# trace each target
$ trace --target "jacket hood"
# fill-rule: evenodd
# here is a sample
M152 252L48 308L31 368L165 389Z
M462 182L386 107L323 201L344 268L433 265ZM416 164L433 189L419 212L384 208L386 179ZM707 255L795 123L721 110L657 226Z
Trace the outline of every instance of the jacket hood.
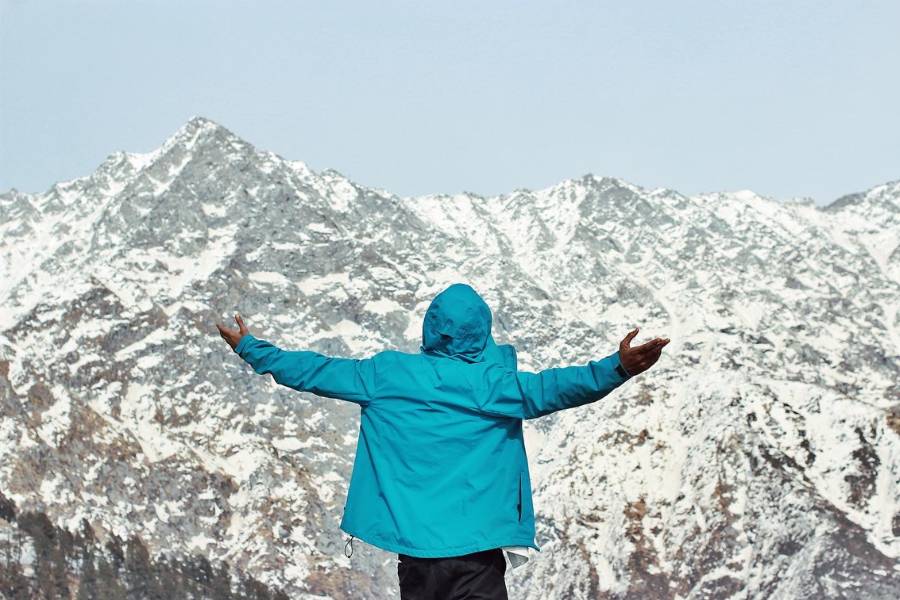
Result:
M471 286L461 283L454 283L437 295L431 302L423 320L423 327L421 352L468 362L495 362L516 370L516 353L511 345L497 345L491 336L492 320L491 311L483 299Z

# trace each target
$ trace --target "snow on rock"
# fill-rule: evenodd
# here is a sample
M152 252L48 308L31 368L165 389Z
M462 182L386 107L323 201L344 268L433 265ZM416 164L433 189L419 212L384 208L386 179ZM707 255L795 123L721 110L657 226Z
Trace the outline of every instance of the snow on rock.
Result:
M434 294L456 280L473 284L492 306L496 340L517 346L521 369L536 371L608 355L631 327L642 326L637 342L662 334L673 339L657 366L597 403L525 423L541 554L506 578L513 598L897 598L900 586L900 182L890 182L819 208L807 201L779 203L747 190L689 196L589 174L540 190L519 190L493 197L464 194L402 198L258 149L208 119L197 116L151 153L113 153L94 173L36 194L0 193L0 489L21 507L40 506L62 523L78 523L84 514L106 531L139 535L152 552L201 552L298 597L397 598L396 557L357 540L348 561L339 524L360 418L356 405L298 393L258 377L223 344L213 324L240 312L254 333L285 347L360 358L384 348L418 352L422 316Z

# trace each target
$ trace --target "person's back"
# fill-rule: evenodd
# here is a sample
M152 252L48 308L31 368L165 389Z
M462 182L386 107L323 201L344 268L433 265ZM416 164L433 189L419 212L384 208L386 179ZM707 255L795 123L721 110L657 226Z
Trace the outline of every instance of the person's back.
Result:
M386 550L418 557L445 557L505 546L529 546L537 549L521 417L488 412L474 401L483 388L501 377L500 372L515 373L495 363L467 363L448 358L387 351L374 356L376 380L371 401L362 408L359 444L341 529Z
M239 317L240 332L218 327L233 349L259 373L271 373L279 384L324 396L351 401L361 405L360 434L341 529L379 548L398 553L402 596L410 597L415 578L411 573L404 586L404 565L409 571L415 558L426 562L416 568L432 569L429 559L483 557L496 565L496 556L482 553L517 546L537 549L529 472L521 421L596 401L655 362L667 340L654 340L632 350L627 344L637 331L628 334L617 352L586 365L547 369L537 373L518 371L513 346L495 344L491 332L491 312L479 295L467 284L453 284L435 297L425 315L420 353L414 354L386 350L364 359L328 357L312 351L284 351L249 334ZM431 577L431 584L446 593L453 589Z

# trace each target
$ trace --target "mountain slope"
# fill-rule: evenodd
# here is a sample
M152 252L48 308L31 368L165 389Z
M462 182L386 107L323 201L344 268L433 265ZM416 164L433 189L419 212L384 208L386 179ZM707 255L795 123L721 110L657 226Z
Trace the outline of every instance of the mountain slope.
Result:
M85 518L99 535L139 536L152 555L203 553L293 597L396 597L396 556L356 541L352 558L343 556L344 535L338 529L359 424L353 405L284 389L255 376L220 340L212 324L240 310L254 333L285 347L362 357L385 347L417 352L423 313L434 294L455 280L471 282L493 309L497 340L516 344L524 370L584 362L611 351L632 326L643 327L638 340L665 333L673 339L659 365L597 404L526 423L541 552L530 565L507 574L512 598L897 597L900 587L900 181L818 208L807 202L781 204L748 192L688 196L589 175L548 188L487 198L468 194L403 198L259 150L208 119L194 118L151 154L115 153L88 177L56 185L44 194L0 194L0 415L0 489L21 508L41 510L74 530Z

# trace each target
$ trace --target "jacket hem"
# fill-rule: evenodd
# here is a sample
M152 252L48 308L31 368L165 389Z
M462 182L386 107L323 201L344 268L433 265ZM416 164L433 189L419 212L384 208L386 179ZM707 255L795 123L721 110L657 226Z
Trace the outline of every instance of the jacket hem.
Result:
M384 542L373 537L361 535L341 525L340 529L346 533L371 545L389 552L400 553L419 558L442 558L456 556L509 546L517 546L530 547L541 553L540 548L531 540L523 538L504 538L496 540L457 546L450 546L439 548L423 548L408 546L392 542Z

